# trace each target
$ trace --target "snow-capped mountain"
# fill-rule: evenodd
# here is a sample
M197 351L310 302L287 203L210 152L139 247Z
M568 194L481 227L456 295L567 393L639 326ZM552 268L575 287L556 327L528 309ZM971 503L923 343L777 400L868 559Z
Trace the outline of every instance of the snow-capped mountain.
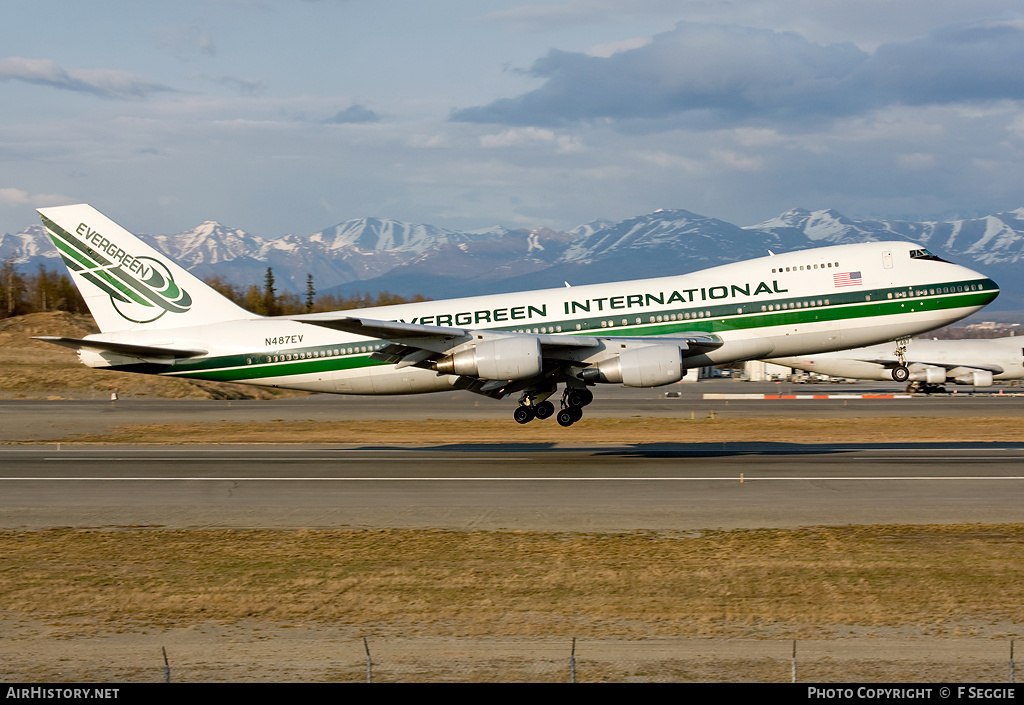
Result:
M43 264L50 269L60 264L59 255L47 236L42 225L31 225L24 230L14 235L0 235L0 261L12 260L18 265L24 267L30 263L33 267Z
M214 265L232 261L241 257L251 256L254 251L258 251L265 245L264 241L242 230L225 227L214 221L206 221L194 229L173 235L139 235L149 244L176 260L189 263L189 266L206 265Z
M375 218L353 219L306 237L291 235L267 239L210 221L181 234L141 236L201 277L216 275L239 286L261 285L267 267L272 267L281 290L304 291L310 273L319 292L347 293L385 290L402 295L422 294L436 298L600 282L676 274L767 254L844 243L892 239L916 241L941 256L987 273L1004 287L994 306L1003 309L1024 309L1024 284L1017 271L1024 256L1024 208L979 218L945 221L854 219L832 210L793 209L765 222L743 227L683 210L662 210L615 223L596 220L564 233L544 228L512 230L501 227L466 232ZM0 260L13 259L21 268L58 267L59 259L39 224L14 235L0 235Z
M504 227L469 233L438 228L430 225L412 224L375 218L362 218L348 221L314 234L309 240L323 244L331 251L353 249L363 252L388 251L418 254L435 247L445 245L457 245L475 240L501 237L508 232Z
M918 242L938 253L952 256L966 264L970 262L981 265L1003 265L1016 263L1024 259L1024 208L979 218L945 221L853 220L833 210L811 212L801 209L792 209L771 220L752 226L747 229L786 235L801 234L817 245L896 239Z

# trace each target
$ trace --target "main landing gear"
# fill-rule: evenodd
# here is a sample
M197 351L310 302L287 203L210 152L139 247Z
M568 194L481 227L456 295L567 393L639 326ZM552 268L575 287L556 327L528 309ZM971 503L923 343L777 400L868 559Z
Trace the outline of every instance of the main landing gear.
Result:
M561 402L561 409L557 412L556 420L562 427L568 427L582 418L582 408L593 401L593 393L587 388L565 388ZM556 411L553 403L546 400L538 402L532 393L524 393L520 400L520 404L513 414L515 421L521 424L527 424L535 418L542 419L550 418Z
M513 415L516 422L523 424L530 423L534 418L545 419L551 416L555 410L554 405L548 401L544 401L534 405L522 404L518 406Z

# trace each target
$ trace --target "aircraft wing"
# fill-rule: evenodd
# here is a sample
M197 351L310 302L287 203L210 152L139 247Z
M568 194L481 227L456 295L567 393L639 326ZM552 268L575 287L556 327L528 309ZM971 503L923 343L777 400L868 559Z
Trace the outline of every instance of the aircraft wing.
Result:
M1000 365L968 363L954 363L942 362L912 361L908 360L907 365L917 364L945 368L947 371L961 369L989 371L995 374L1000 374L1005 370Z
M393 364L399 369L411 366L430 368L433 361L470 342L511 340L516 338L536 340L545 364L569 366L575 365L573 351L590 348L597 350L617 344L653 345L678 345L683 357L703 354L721 347L722 341L716 336L698 333L659 338L619 336L603 336L564 334L540 334L419 324L377 320L331 313L319 313L279 317L283 319L316 325L368 337L386 340L392 343L370 355L374 359ZM550 373L546 369L541 374L509 385L509 380L495 380L476 376L469 389L483 394L499 396L518 388L523 388Z
M476 339L491 339L514 336L529 336L539 339L542 346L566 347L595 347L599 345L597 339L587 336L575 336L521 333L505 331L480 330L456 327L427 325L369 319L352 316L341 316L335 313L286 316L281 318L320 326L364 336L388 340L442 353L460 344Z
M279 317L283 319L312 324L360 335L387 340L412 347L443 353L461 344L475 339L488 340L513 337L528 337L537 339L543 349L600 347L604 341L677 344L682 348L684 356L703 354L721 347L722 341L716 337L699 332L668 337L599 336L563 334L541 334L429 325L369 319L356 316L342 316L335 313L319 313Z
M998 365L967 363L959 362L953 363L906 359L906 366L919 365L942 368L947 370L962 369L989 371L995 374L1001 374L1005 369ZM888 369L893 368L899 365L898 361L894 359L868 359L860 361L876 364Z
M36 336L35 339L78 350L89 350L99 352L107 352L137 357L150 358L188 358L200 356L206 354L207 350L177 348L144 345L52 336Z

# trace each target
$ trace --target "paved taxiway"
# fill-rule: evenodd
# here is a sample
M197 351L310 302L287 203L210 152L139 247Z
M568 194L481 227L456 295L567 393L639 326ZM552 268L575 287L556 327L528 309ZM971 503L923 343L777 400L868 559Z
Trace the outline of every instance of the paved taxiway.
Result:
M263 527L369 527L613 531L644 529L662 531L871 523L1012 522L1024 520L1024 444L797 444L781 438L778 443L573 445L570 428L563 446L514 444L516 425L509 419L509 443L418 447L264 446L86 446L40 442L78 433L94 433L119 424L212 420L334 420L344 424L344 418L508 417L513 405L465 395L432 395L402 398L305 397L268 402L124 401L0 401L0 441L37 441L37 445L0 446L0 529L66 526ZM705 401L701 395L708 391L756 391L758 386L724 382L680 385L681 398L666 398L661 390L604 389L588 414L662 417L712 412L725 416L807 415L820 416L1024 416L1024 397L1008 394L961 395L903 400L823 400ZM804 387L761 385L768 392L804 391ZM840 390L879 391L878 386L842 385Z
M343 423L347 419L383 419L415 421L427 418L474 419L490 418L510 421L509 439L514 440L516 426L510 419L516 403L512 399L494 400L465 392L394 397L367 397L336 395L312 395L265 401L123 399L113 402L99 394L95 399L55 400L0 400L0 443L60 440L76 434L99 434L121 425L216 421L261 422L310 420ZM704 393L742 392L771 394L844 393L872 394L902 392L902 385L877 383L833 384L748 383L730 380L714 380L650 389L634 389L604 385L597 388L595 402L585 410L588 417L690 417L691 412L702 418L714 413L718 417L762 417L774 414L790 417L898 416L997 416L1024 417L1024 389L998 386L973 395L970 388L955 388L960 393L934 396L920 395L910 399L816 400L704 400ZM665 393L678 393L680 397L667 397ZM571 444L571 430L565 434Z

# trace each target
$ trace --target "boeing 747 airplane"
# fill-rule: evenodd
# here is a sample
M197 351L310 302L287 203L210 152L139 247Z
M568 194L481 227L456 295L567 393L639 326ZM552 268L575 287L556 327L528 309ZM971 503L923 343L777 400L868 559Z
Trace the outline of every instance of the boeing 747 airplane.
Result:
M917 339L829 353L771 359L766 361L779 365L832 376L868 380L909 382L908 391L937 392L944 391L943 382L984 387L992 386L994 380L1024 380L1024 337L1005 337L994 339L969 339L953 340Z
M40 216L102 332L82 338L41 337L47 341L75 349L88 367L343 394L409 394L463 389L495 398L518 394L519 404L513 416L520 423L555 416L561 426L573 425L593 398L591 387L601 382L647 388L678 382L691 368L745 360L809 354L891 341L943 326L977 311L996 297L999 289L991 279L906 242L877 242L810 249L724 265L680 276L407 304L340 312L262 317L244 310L90 206L85 204L41 209ZM564 387L559 410L548 399Z

